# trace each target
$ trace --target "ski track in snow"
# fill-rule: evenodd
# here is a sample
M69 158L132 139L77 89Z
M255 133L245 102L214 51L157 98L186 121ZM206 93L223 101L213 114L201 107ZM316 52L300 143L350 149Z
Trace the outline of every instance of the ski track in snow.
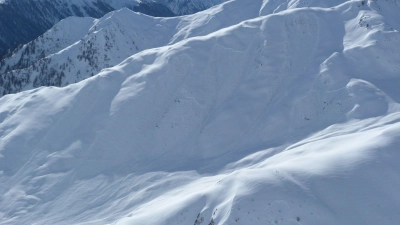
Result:
M164 24L157 31L135 28L125 30L122 22L120 30L135 35L160 39L136 41L141 51L114 55L124 58L91 77L64 87L41 87L3 96L0 101L0 224L109 224L118 225L147 224L151 225L178 224L212 225L251 224L297 225L306 224L342 224L355 225L396 224L400 219L399 171L400 115L399 97L400 69L399 1L323 1L319 0L257 1L247 8L244 0L233 0L197 14L169 19L153 18L123 10L111 13L98 20L75 19L88 22L82 33L87 38L115 27L126 18ZM53 52L45 53L60 60L79 51L79 34L66 38L65 47L52 45ZM116 43L124 37L116 32Z

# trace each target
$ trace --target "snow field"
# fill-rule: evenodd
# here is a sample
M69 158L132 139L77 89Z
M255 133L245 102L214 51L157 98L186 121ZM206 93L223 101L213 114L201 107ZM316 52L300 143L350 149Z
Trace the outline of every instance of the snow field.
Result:
M386 37L394 44L399 37L398 31L390 28L399 9L397 2L341 1L327 7L294 8L295 2L291 1L287 8L277 13L243 21L231 26L223 26L204 36L195 36L160 47L143 50L90 78L62 88L44 87L4 96L0 100L0 210L0 224L194 224L283 224L287 225L310 224L394 224L400 219L399 170L399 120L398 89L392 82L399 83L399 75L393 70L398 51L383 53L398 47L383 41ZM371 14L371 29L355 25L367 11ZM113 25L106 26L94 32L102 32ZM265 1L261 4L264 8L273 1ZM380 53L380 61L376 61L376 55L370 53ZM282 8L283 1L273 6ZM382 11L376 11L377 3Z

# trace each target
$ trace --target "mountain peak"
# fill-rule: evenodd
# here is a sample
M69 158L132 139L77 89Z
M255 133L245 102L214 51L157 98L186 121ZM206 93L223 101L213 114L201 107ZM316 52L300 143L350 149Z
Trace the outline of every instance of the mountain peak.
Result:
M0 57L13 49L20 44L24 44L36 38L50 28L60 20L70 16L89 17L99 18L111 11L125 7L135 11L153 16L164 17L169 17L186 14L191 14L207 8L219 3L221 0L209 1L201 5L197 4L193 5L193 2L189 0L174 2L152 1L148 0L144 1L128 0L117 1L109 0L59 0L55 1L49 0L34 1L28 0L12 0L8 1L3 1L0 7ZM191 6L175 12L172 9L181 7L181 5L187 5ZM9 24L15 24L12 26Z

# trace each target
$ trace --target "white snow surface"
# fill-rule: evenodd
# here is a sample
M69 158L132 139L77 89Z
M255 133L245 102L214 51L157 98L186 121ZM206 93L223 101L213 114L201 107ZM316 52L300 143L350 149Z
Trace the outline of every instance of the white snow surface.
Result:
M259 7L238 7L236 11L229 11L229 7L244 4L246 0L234 0L194 15L170 19L165 23L178 24L165 39L160 38L159 46L144 48L116 65L80 82L63 87L43 87L3 96L0 100L0 224L108 224L121 225L210 224L229 225L233 224L330 225L356 225L397 224L400 219L400 105L400 26L400 1L283 1L254 1ZM127 14L158 23L157 19L121 10ZM106 30L110 25L104 23L92 33ZM94 22L100 24L116 12ZM241 18L230 23L222 18Z
M58 86L65 86L69 84L78 82L100 72L101 69L116 65L128 57L142 50L173 44L187 38L206 35L226 27L239 23L244 20L258 17L262 0L255 1L250 4L244 0L225 3L208 10L184 17L168 18L155 18L134 12L126 8L107 14L103 18L96 20L85 18L70 17L62 21L39 38L25 45L9 57L3 60L0 65L0 71L3 75L5 82L1 84L0 93L4 90L4 86L9 86L15 91L27 90L40 86L37 81L46 80L59 80L52 75L56 70L61 78ZM245 7L246 13L242 12Z
M142 3L154 3L152 2L160 3L164 5L170 9L176 15L185 15L192 14L199 11L204 10L227 1L228 0L102 0L111 6L116 9L118 9L129 6L136 6Z

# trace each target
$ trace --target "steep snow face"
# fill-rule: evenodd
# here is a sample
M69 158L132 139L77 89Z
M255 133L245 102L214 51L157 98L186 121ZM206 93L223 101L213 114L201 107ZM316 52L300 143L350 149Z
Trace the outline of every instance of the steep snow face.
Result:
M90 78L62 88L44 87L4 96L0 100L0 199L0 224L170 224L339 224L352 225L393 224L400 220L399 170L400 113L398 84L400 80L398 69L400 36L394 25L400 9L396 2L379 2L380 11L374 9L376 2L349 1L332 8L315 7L292 9L243 21L235 25L222 27L204 36L196 36L194 31L203 31L197 23L181 23L179 17L170 20L190 28L197 24L191 36L181 39L170 39L169 45L140 51L113 67L104 70ZM110 17L104 17L91 28L93 34L102 32L110 27L105 21L116 24ZM223 12L228 4L209 9ZM213 25L207 22L204 30L212 30Z

